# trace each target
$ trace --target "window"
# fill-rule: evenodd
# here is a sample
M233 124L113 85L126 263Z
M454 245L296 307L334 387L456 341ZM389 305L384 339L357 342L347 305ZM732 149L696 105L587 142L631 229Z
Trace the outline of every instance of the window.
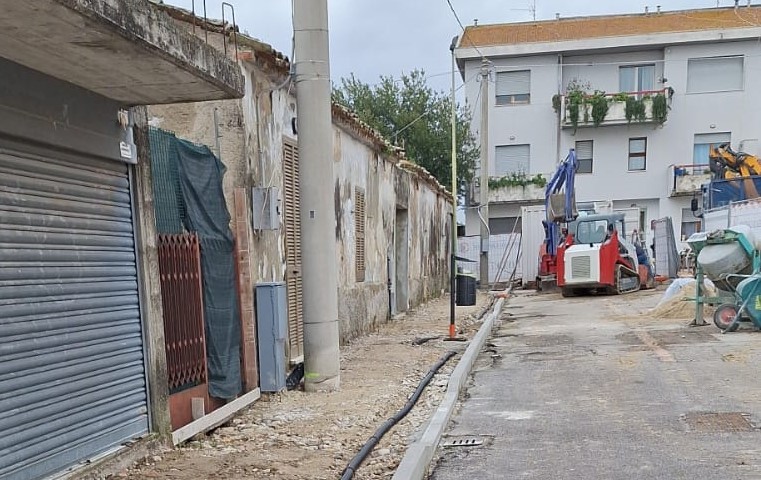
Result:
M709 165L709 155L711 148L723 143L729 143L731 140L731 133L727 132L722 133L700 134L694 135L693 162L694 165Z
M629 141L629 148L628 171L641 171L646 170L646 160L647 138L631 138Z
M637 65L635 66L625 66L619 67L619 92L632 93L654 90L655 80L655 65Z
M530 103L530 86L531 74L530 70L521 71L497 72L496 77L496 105L505 105L526 104Z
M586 140L584 141L577 141L575 144L575 148L578 164L577 173L593 173L593 140Z
M696 217L692 211L688 208L682 208L681 232L681 236L682 242L689 238L693 234L699 232L701 228L701 219Z
M354 208L355 230L355 259L356 281L362 283L365 279L365 272L366 268L365 259L365 222L366 208L365 192L361 189L355 187L355 203Z
M497 146L496 150L494 171L496 176L500 177L512 174L528 174L530 171L530 144L520 145Z
M726 57L696 58L688 60L687 93L700 93L739 90L743 90L743 64L744 60L742 56Z
M522 233L522 224L521 217L500 217L498 218L489 218L489 230L491 235L496 235L516 233Z

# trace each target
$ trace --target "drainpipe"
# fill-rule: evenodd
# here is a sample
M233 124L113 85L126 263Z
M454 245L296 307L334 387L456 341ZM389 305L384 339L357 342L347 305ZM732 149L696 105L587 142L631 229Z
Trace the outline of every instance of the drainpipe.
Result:
M556 117L556 164L560 161L561 149L561 144L562 116L563 102L561 102L561 107ZM563 55L559 53L557 57L558 87L558 94L562 96L563 90Z

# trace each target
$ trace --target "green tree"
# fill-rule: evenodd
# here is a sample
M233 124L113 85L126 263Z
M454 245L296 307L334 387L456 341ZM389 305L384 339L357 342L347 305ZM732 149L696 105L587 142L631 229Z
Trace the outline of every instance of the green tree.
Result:
M424 70L416 70L407 75L403 75L398 80L391 76L381 76L380 81L377 85L366 84L353 76L341 79L340 86L333 87L333 100L357 113L360 119L377 130L391 142L405 149L408 159L425 168L444 186L451 189L451 97L441 92L435 91L427 85ZM472 179L479 152L474 135L470 130L471 114L465 106L457 105L456 124L458 182L460 193Z

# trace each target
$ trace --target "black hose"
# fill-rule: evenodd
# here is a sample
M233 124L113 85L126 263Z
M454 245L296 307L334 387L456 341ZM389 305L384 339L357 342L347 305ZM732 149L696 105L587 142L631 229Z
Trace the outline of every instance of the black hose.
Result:
M456 353L455 351L449 351L442 356L433 366L423 378L415 391L402 408L393 416L384 422L365 443L359 452L352 459L342 473L341 480L348 480L352 479L357 470L365 459L388 431L396 424L408 414L419 399L425 388L430 382L439 369L445 365L447 361L453 357Z

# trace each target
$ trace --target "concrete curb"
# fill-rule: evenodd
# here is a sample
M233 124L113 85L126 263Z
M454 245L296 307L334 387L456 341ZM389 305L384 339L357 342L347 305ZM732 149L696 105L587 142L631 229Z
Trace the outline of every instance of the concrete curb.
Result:
M447 390L441 403L431 417L419 440L409 446L392 480L420 480L424 479L439 442L447 426L456 406L460 394L470 374L476 359L490 335L495 322L502 310L506 298L499 298L495 304L493 311L486 319L476 335L472 340L451 375L448 384Z

